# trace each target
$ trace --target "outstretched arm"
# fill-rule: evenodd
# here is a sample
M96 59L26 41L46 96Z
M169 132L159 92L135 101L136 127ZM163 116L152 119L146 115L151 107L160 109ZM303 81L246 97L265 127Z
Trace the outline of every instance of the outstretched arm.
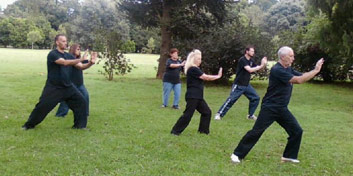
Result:
M184 61L180 64L170 64L170 66L168 67L174 68L183 67L185 65L185 61Z
M299 76L293 76L289 81L290 83L297 84L301 84L308 81L314 77L315 75L319 73L321 69L324 62L324 60L322 57L316 64L315 68L312 71L304 73L303 75Z
M221 78L222 74L222 69L223 71L222 66L219 70L218 74L216 75L212 75L202 74L200 77L200 79L207 81L211 81Z
M84 58L69 60L65 60L64 58L60 58L56 60L55 63L60 65L67 66L73 66L85 60L84 59Z
M255 67L251 67L248 65L244 67L249 73L252 73L257 71L265 67L267 63L267 57L263 57L265 58L262 58L261 63L261 65Z

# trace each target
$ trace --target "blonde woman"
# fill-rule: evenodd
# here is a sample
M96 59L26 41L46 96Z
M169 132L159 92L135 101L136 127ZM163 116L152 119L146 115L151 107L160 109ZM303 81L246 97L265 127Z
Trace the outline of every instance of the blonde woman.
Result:
M187 104L182 116L178 120L172 129L171 134L180 135L188 125L196 109L201 115L200 122L198 132L206 134L209 134L209 130L211 115L211 111L203 97L203 88L204 90L203 82L204 80L208 81L212 81L221 78L222 74L222 68L219 69L218 75L208 75L202 72L199 67L201 63L202 56L201 51L195 49L188 54L187 60L185 64L184 70L187 77L187 89L185 97Z

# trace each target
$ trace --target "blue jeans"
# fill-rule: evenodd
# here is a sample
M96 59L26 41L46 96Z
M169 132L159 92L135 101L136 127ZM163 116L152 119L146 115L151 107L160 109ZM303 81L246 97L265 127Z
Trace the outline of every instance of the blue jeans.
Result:
M168 104L169 96L172 89L173 89L174 93L174 99L173 104L174 106L178 106L180 98L181 92L181 83L175 84L174 84L167 82L163 82L163 105L167 106Z
M80 92L83 96L86 101L86 115L89 116L89 95L87 90L83 84L80 86L75 87L80 91ZM60 105L56 113L56 116L61 117L62 117L66 116L69 110L69 108L68 104L64 101L59 103L61 104Z
M249 109L248 111L249 115L253 115L259 103L260 99L255 90L250 84L247 86L241 86L234 84L233 83L232 88L230 95L227 99L225 103L222 105L218 111L218 112L222 118L227 112L240 97L243 93L249 100Z

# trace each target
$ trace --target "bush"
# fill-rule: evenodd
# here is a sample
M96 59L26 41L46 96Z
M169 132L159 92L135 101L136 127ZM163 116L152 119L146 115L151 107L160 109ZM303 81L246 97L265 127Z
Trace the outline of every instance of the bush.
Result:
M133 64L129 64L130 61L124 56L122 50L124 42L122 41L121 37L122 36L115 32L109 32L103 36L106 42L105 41L104 49L101 53L99 58L101 58L102 59L98 61L98 65L102 60L104 63L103 67L104 71L99 70L100 73L106 76L109 81L112 80L114 75L124 75L130 72L135 67Z

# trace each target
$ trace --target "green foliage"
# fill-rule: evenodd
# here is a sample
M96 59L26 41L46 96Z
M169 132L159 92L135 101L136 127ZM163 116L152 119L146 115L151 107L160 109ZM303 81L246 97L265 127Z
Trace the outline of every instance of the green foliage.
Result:
M9 36L11 43L9 44L16 48L23 48L28 46L27 37L27 35L29 32L37 29L35 25L30 21L25 19L15 18L10 18L10 23L14 26L10 32Z
M129 40L129 26L127 21L123 13L117 9L115 0L102 0L98 1L94 0L85 0L82 5L79 16L78 16L71 21L69 23L66 27L68 34L73 41L80 44L85 48L92 46L102 48L100 45L102 37L100 35L106 31L110 32L114 31L120 33L123 40Z
M336 64L329 66L332 68L333 74L331 80L343 80L347 78L347 74L349 69L353 64L353 28L352 30L353 22L353 15L352 11L353 1L348 1L328 0L326 1L308 0L308 4L310 5L310 9L317 13L312 13L311 20L312 18L312 25L308 29L308 38L310 42L314 43L319 46L321 50L325 52L328 56L334 60L331 62ZM309 35L313 35L312 37Z
M10 23L10 18L3 18L5 19L0 19L0 44L6 47L11 44L11 40L10 38L11 30L12 32L14 28L15 28L11 22Z
M122 46L122 51L125 53L131 53L136 51L136 45L134 41L128 40L127 41L126 40Z
M174 47L176 47L180 50L180 54L184 59L192 49L196 48L201 50L203 59L202 66L203 71L210 74L216 74L219 67L223 67L223 74L222 79L217 82L228 83L229 78L235 73L238 59L244 55L244 50L246 46L251 44L255 46L256 50L256 57L255 59L258 63L263 56L267 56L271 59L272 44L268 35L262 34L260 30L247 22L243 22L237 11L230 11L225 20L227 23L223 25L217 25L217 22L210 22L215 25L203 26L202 24L192 23L188 25L189 32L188 37L183 36L174 38ZM258 73L259 78L263 79L267 77L266 69L264 73ZM192 21L203 21L202 18L197 20L196 16ZM186 19L184 23L188 23Z
M129 35L130 39L134 41L136 44L136 51L137 53L141 52L143 47L146 47L149 38L154 38L155 40L155 51L157 54L160 50L161 43L161 39L160 30L157 28L149 27L151 28L144 28L136 24L132 23L130 26L130 31Z
M59 26L64 23L68 22L70 19L75 17L79 12L80 3L79 0L66 0L62 1L46 0L18 0L10 5L4 10L4 14L9 17L14 17L25 18L29 16L39 16L43 15L50 23L52 28L58 31Z
M33 44L36 42L40 42L44 38L42 33L38 30L33 30L35 31L30 31L27 35L27 41L31 43L32 45L32 50L33 48Z
M153 0L144 0L140 1L130 0L122 0L119 7L124 10L128 14L128 18L133 22L144 27L156 27L160 29L161 37L161 42L160 55L158 69L156 77L161 79L165 70L165 63L168 57L168 52L173 43L174 38L180 38L194 40L193 31L197 30L201 33L208 30L208 28L215 25L222 24L225 17L226 9L225 11L226 2L219 0L205 0L201 1L197 0L179 1L165 0L167 1Z
M155 41L152 37L150 38L149 39L147 45L147 47L149 50L150 51L149 54L153 53L155 48Z
M286 30L296 31L298 29L305 24L305 15L304 6L305 4L303 0L281 0L281 1L277 3L270 8L267 13L269 13L264 17L265 21L265 25L266 31L272 35L275 35L281 31Z
M104 40L102 40L107 42L103 45L104 49L101 53L99 63L103 60L103 67L104 71L98 71L102 74L106 76L109 81L113 80L115 74L116 75L124 75L130 72L134 68L134 64L129 64L130 61L123 55L122 50L124 42L123 43L122 37L121 35L115 32L104 33Z
M27 19L35 24L35 25L41 33L43 37L43 41L42 39L41 41L36 43L40 48L50 48L51 44L52 46L53 40L55 38L50 38L50 33L53 29L52 30L51 25L49 21L43 16L30 16L32 17L28 17Z

